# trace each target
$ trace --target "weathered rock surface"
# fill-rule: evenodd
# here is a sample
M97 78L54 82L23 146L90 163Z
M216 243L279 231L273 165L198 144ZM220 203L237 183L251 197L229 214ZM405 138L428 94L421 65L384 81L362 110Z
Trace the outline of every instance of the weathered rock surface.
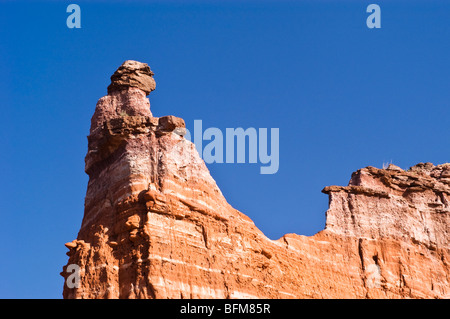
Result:
M154 74L146 63L142 63L137 61L127 60L121 65L111 77L111 83L108 88L108 95L115 91L119 91L125 88L131 87L135 87L140 89L148 95L151 91L155 90L156 84L153 78Z
M109 94L99 100L92 120L86 164L89 181L85 202L84 218L76 240L67 244L69 263L80 266L80 286L74 289L64 285L63 298L450 298L449 198L450 194L450 165L419 164L406 171L392 165L386 169L363 168L353 174L348 186L330 186L323 189L330 197L325 230L309 237L289 233L278 240L269 240L249 218L228 204L192 143L183 138L184 120L172 116L157 118L152 116L145 90L132 85L110 90ZM62 275L68 279L65 265Z

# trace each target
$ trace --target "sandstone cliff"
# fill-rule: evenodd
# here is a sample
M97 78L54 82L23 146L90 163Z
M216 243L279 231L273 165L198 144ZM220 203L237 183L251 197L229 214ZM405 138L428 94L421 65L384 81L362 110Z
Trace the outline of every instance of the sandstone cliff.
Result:
M229 205L191 142L184 139L184 120L173 116L152 117L147 96L155 87L152 73L148 65L128 60L114 74L106 96L99 100L92 118L86 161L86 171L89 176L84 215L77 239L68 244L68 265L75 264L80 267L80 287L73 288L64 287L63 298L450 298L450 247L449 243L450 207L450 165L419 164L406 171L391 164L387 169L363 168L353 174L348 187L330 186L323 190L330 198L325 229L311 237L288 234L277 240L269 240L249 218ZM68 277L65 266L61 275Z

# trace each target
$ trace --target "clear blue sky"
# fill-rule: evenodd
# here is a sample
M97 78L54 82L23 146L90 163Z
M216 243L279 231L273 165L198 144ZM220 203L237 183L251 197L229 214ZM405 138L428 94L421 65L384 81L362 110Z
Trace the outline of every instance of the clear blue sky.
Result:
M358 1L238 1L154 2L146 5L136 1L118 2L53 1L45 3L10 1L0 3L1 117L1 166L0 298L62 298L63 279L59 274L67 260L65 243L75 239L82 220L84 199L88 179L83 170L90 122L97 100L104 95L111 75L124 60L131 59L147 62L155 73L157 88L150 96L153 115L160 116L171 114L184 118L189 129L195 119L203 119L203 127L257 127L278 127L280 131L280 169L276 175L259 175L259 164L210 164L210 170L229 202L236 208L248 215L269 238L276 239L289 232L312 236L324 227L328 198L320 190L327 185L346 185L353 171L369 165L379 167L390 161L406 169L419 162L445 163L450 159L448 126L450 111L450 1ZM366 6L371 3L379 3L382 13L382 29L371 30L366 27ZM76 3L81 6L82 29L66 28L66 5Z

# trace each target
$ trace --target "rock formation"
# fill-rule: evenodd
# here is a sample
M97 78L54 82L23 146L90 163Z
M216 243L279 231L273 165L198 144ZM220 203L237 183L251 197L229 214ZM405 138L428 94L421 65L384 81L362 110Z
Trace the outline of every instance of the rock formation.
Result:
M70 288L64 284L63 298L450 298L450 247L449 243L450 207L450 165L419 164L406 171L391 164L386 170L369 167L354 172L347 187L331 186L323 188L330 198L325 229L312 237L288 234L277 240L269 240L249 218L229 205L191 142L184 138L184 120L173 116L152 117L147 96L155 87L152 73L146 64L128 60L114 74L106 96L99 100L92 118L86 160L86 171L89 176L84 215L77 239L67 244L69 263L80 266L79 288ZM61 274L66 280L69 275L65 266Z
M140 89L146 93L147 95L156 88L156 84L153 78L154 73L152 72L150 68L147 64L131 60L127 60L121 65L111 77L111 83L108 88L108 95L115 91L119 91L126 88L131 87L135 87Z

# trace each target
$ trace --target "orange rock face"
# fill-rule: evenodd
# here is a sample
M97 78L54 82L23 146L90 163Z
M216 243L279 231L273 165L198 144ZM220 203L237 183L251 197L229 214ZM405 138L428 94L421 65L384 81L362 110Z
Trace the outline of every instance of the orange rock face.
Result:
M78 287L71 288L65 283L63 293L64 298L450 298L450 247L449 243L450 221L450 165L418 164L406 172L392 165L386 169L364 168L354 173L347 187L331 186L322 190L331 196L325 229L311 237L288 234L277 240L269 240L249 218L229 205L193 145L183 137L184 121L173 116L157 118L151 115L146 91L134 86L125 87L122 81L118 87L111 86L108 95L99 100L92 120L86 164L89 181L85 202L84 218L76 240L67 244L69 259L61 274L69 280L68 266L75 263L80 269ZM121 74L133 73L122 68Z

